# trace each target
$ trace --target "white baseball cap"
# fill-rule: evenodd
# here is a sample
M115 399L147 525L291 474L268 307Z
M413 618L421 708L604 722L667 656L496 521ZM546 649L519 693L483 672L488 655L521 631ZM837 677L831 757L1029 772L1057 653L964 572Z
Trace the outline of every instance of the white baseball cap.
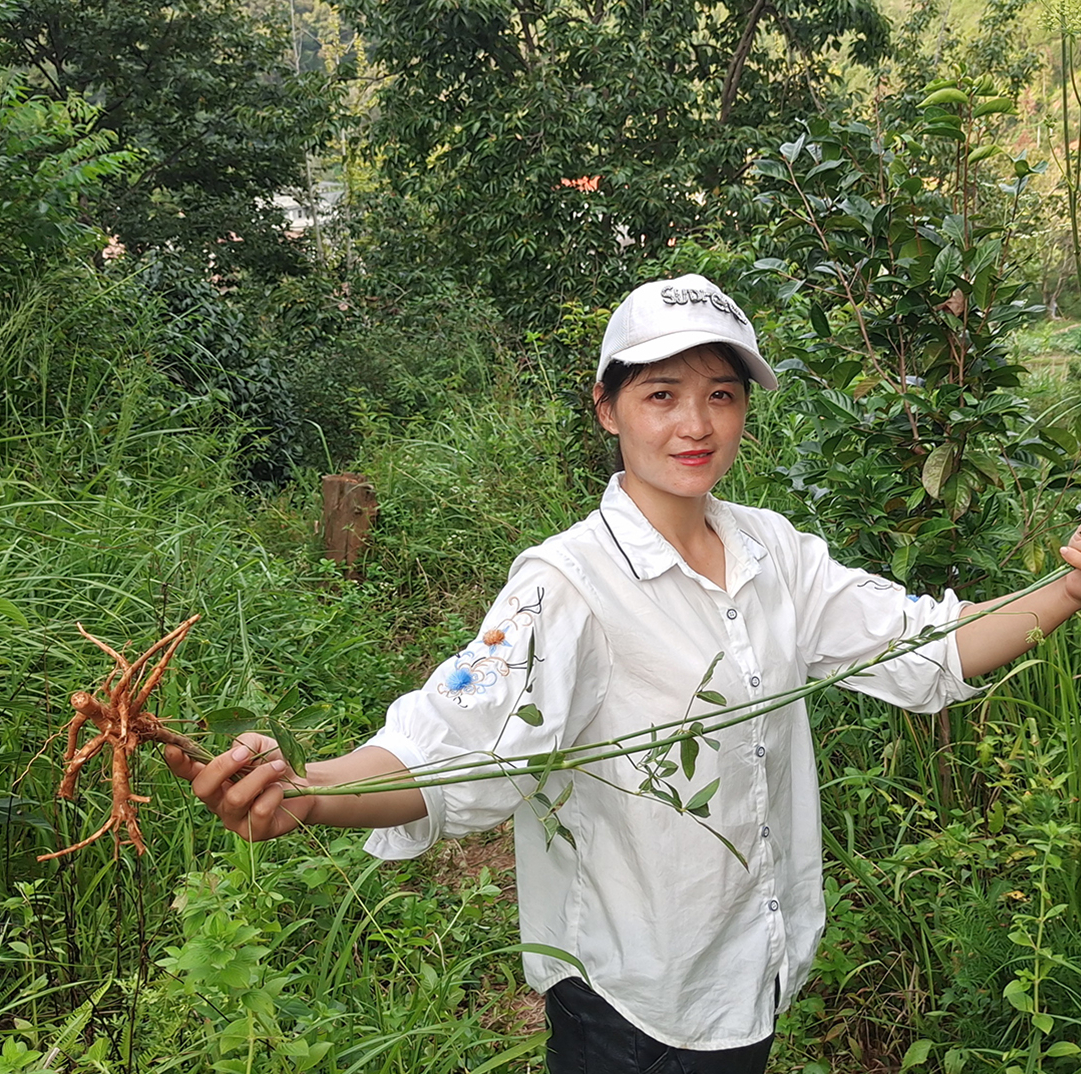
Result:
M733 300L701 275L689 274L674 280L651 281L636 288L613 312L604 335L596 378L599 383L609 363L617 361L630 365L654 363L694 347L711 343L723 343L732 347L745 362L749 376L764 388L775 389L778 385L776 375L759 353L755 333L748 318Z

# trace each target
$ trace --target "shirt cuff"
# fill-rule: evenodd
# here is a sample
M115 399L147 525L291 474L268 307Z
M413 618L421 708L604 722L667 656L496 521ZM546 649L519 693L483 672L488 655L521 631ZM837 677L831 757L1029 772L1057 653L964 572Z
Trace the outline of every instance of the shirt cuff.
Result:
M397 860L417 858L438 841L444 828L445 808L442 787L422 787L421 791L428 815L416 821L394 827L374 829L364 845L365 850L375 857L385 860ZM397 757L406 768L413 769L427 764L428 760L411 740L399 732L383 728L376 735L361 746L376 745Z

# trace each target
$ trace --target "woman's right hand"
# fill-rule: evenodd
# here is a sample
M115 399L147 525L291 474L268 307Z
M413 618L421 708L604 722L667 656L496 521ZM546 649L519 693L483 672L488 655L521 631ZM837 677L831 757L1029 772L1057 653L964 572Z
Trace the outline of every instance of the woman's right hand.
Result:
M274 739L257 733L245 733L239 736L231 749L205 764L194 761L176 747L165 746L165 760L175 775L190 782L194 793L210 811L220 817L225 827L251 842L264 841L289 832L305 821L317 800L310 796L292 798L286 804L283 794L286 785L305 785L306 781L295 774L283 758ZM231 779L248 766L252 769L235 780Z

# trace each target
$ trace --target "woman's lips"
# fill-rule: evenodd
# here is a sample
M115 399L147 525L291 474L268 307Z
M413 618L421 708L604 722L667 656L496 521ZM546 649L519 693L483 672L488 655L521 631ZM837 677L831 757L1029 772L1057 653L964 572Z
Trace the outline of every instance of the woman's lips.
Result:
M713 451L702 450L675 454L673 457L683 465L692 466L699 466L704 465L709 462L713 455Z

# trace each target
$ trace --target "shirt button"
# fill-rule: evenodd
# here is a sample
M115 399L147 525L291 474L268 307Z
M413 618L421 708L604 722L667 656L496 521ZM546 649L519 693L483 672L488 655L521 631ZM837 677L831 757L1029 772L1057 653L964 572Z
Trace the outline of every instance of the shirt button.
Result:
M750 679L750 684L753 688L757 688L761 682L760 678L757 676L752 676Z
M736 609L732 608L729 608L726 613L728 620L733 620L738 617L738 613Z
M768 838L770 834L770 829L768 825L763 825L761 834L763 838Z
M766 752L766 748L762 745L755 746L755 755L760 758L764 756Z
M769 911L775 911L779 910L779 902L775 899L771 899L768 904Z

